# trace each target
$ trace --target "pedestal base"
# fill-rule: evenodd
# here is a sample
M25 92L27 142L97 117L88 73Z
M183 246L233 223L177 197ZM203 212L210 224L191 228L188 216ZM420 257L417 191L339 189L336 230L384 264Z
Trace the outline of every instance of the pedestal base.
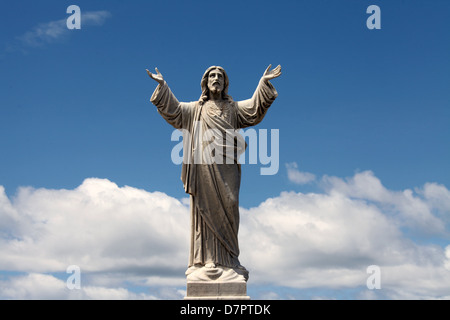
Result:
M187 294L184 300L250 300L250 296L247 296L246 287L246 282L229 282L207 281L195 281L189 282L188 280L187 285Z
M216 267L209 268L204 266L200 267L194 266L196 267L191 267L186 271L187 281L187 294L184 300L248 300L251 298L247 294L247 290L246 285L248 277L248 271L242 267L238 268Z

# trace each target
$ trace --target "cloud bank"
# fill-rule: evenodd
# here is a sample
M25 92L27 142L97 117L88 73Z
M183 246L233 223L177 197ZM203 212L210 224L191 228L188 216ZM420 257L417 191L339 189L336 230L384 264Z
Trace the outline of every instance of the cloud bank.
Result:
M241 208L241 224L240 233L241 261L250 271L249 287L280 287L306 291L319 288L333 292L356 290L355 298L415 298L450 299L450 257L449 234L450 191L443 185L428 183L414 190L393 191L384 187L379 179L369 170L345 179L325 176L318 182L324 191L320 193L283 192L277 197L268 199L255 208ZM150 299L161 298L178 299L183 297L185 283L184 272L188 261L189 225L189 208L184 199L179 200L159 192L151 192L127 186L120 187L107 179L88 178L75 190L60 190L20 188L15 196L9 199L0 185L0 271L0 299ZM66 267L77 264L82 270L82 290L69 290L66 286ZM366 286L367 268L371 265L379 265L381 272L381 290L369 291ZM263 297L287 298L276 293L266 292ZM140 291L133 290L132 287L145 288Z

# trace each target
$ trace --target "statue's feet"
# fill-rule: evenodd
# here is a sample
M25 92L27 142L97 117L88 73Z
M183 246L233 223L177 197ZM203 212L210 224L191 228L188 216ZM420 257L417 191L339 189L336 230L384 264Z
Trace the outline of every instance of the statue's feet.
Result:
M188 267L188 268L185 273L186 277L187 276L202 267L202 265L200 264L195 264L195 265Z
M207 263L206 265L205 263L205 268L216 268L216 265L213 263Z

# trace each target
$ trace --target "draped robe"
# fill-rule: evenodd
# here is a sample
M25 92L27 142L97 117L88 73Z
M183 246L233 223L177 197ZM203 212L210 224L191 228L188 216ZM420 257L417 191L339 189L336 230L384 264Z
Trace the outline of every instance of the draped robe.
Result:
M166 83L158 85L150 100L157 108L160 115L172 126L183 131L183 160L181 177L186 193L190 194L191 232L189 267L211 263L232 268L240 267L239 258L238 232L239 226L239 194L241 175L241 166L238 162L239 154L242 150L235 152L225 152L223 163L214 162L210 163L196 161L195 153L202 155L205 149L204 133L210 128L222 133L224 137L232 131L255 125L262 121L268 109L277 96L277 92L270 82L261 80L251 99L240 101L224 101L217 103L209 100L202 104L198 101L194 102L179 102ZM215 152L224 147L230 146L219 139L215 139ZM238 134L237 139L244 139ZM236 144L231 147L236 148Z

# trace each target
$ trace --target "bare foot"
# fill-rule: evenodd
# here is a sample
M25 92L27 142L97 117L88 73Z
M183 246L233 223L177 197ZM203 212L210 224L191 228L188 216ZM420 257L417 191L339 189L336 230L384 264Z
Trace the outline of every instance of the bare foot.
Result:
M206 266L204 267L209 268L214 268L217 266L213 263L208 263L204 265Z

